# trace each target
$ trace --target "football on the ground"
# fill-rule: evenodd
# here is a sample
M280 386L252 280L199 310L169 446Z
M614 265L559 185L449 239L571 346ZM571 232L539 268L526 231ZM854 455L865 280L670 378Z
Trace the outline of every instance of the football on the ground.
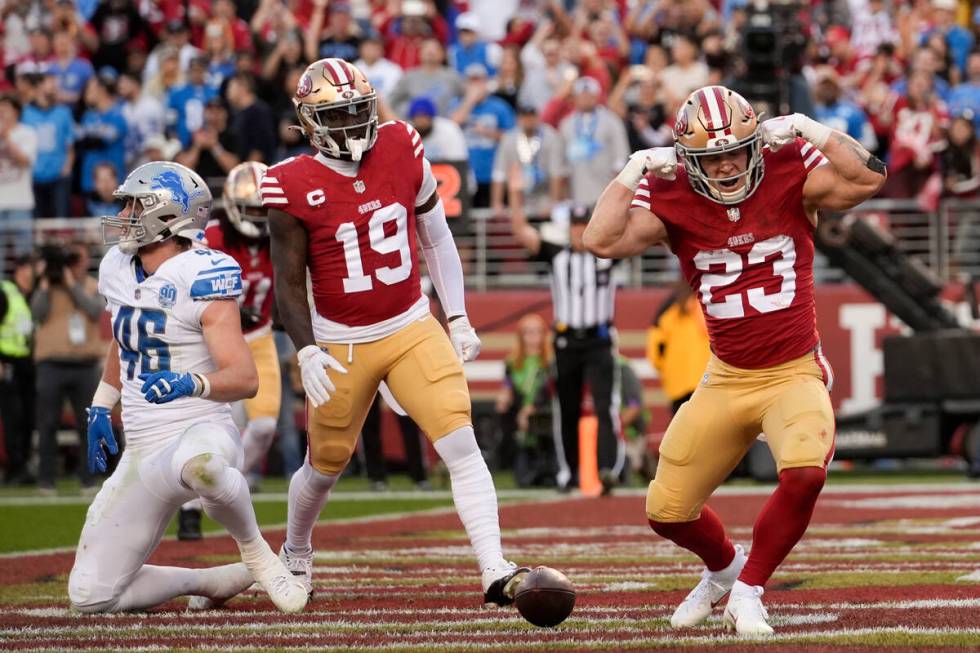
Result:
M515 592L515 602L518 612L531 624L541 627L553 627L564 621L572 612L577 597L573 586L564 574L550 567L539 566L526 575Z

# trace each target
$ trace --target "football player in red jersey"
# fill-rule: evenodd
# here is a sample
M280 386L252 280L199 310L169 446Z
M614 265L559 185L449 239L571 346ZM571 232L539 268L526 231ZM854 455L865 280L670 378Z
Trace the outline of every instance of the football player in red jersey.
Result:
M705 621L714 606L730 593L724 617L725 627L747 636L772 634L761 598L765 583L806 530L833 451L835 424L829 394L833 376L819 346L813 296L813 234L819 209L846 210L874 195L886 180L885 165L848 136L797 113L760 123L746 99L722 86L708 86L692 93L678 112L674 130L675 148L655 148L635 153L600 198L584 237L587 247L599 257L622 258L637 255L653 244L665 243L679 259L683 273L701 301L713 352L701 384L672 420L660 448L660 463L647 495L646 514L655 532L698 555L706 565L701 581L676 610L670 622L675 627L689 627ZM737 464L759 433L764 433L779 469L779 484L756 521L750 555L731 543L719 518L704 502Z
M268 206L279 315L295 345L308 405L309 454L304 466L290 479L287 538L281 556L312 592L312 530L332 487L350 459L367 412L383 380L396 400L429 438L450 472L454 502L473 546L481 570L485 603L512 604L514 591L528 570L503 559L494 484L473 434L469 393L461 363L477 357L481 343L467 320L461 263L419 134L410 125L396 120L378 126L376 93L359 70L344 60L329 58L311 64L300 79L294 100L301 127L318 153L289 159L269 168L261 184L263 203ZM416 238L421 244L428 270L449 322L449 337L429 311L428 298L421 292ZM307 296L307 267L312 281L313 315Z

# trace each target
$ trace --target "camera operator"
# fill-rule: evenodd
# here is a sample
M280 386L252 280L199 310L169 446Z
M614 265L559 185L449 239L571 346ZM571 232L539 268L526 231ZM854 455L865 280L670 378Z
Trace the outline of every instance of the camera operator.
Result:
M38 486L42 494L53 494L57 470L57 449L56 434L60 424L64 398L69 398L80 438L78 468L83 491L94 486L86 462L86 408L96 388L100 360L105 356L106 344L100 333L99 322L105 304L97 289L97 282L89 273L89 253L84 245L78 244L65 249L55 246L45 246L41 252L43 268L38 287L31 301L31 308L37 327L35 334L35 356L37 380L37 423L40 436L40 462Z

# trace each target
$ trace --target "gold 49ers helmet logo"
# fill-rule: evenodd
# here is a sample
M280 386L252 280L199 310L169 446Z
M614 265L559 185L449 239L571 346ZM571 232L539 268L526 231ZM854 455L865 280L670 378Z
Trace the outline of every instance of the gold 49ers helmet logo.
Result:
M688 120L684 105L680 110L678 111L675 122L674 129L675 136L679 137L686 134L688 130Z
M302 76L298 83L296 93L296 97L301 98L308 96L312 90L313 83L312 78L308 73Z

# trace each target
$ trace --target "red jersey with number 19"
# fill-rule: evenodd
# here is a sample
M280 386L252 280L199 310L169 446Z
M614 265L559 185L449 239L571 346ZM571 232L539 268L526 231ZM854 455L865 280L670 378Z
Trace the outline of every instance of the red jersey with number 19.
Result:
M359 327L385 322L409 311L422 298L416 241L415 206L425 178L424 155L419 134L404 122L396 121L380 125L376 142L359 163L353 176L348 176L331 167L322 154L291 158L269 168L260 186L264 206L286 212L302 222L308 234L308 264L316 313L336 326Z
M813 286L813 227L804 210L802 189L809 173L828 161L809 143L800 138L775 152L765 149L763 155L765 171L760 185L750 197L735 205L723 205L694 192L682 167L673 181L649 176L642 180L631 206L650 210L665 223L672 251L679 257L684 276L701 301L713 352L721 360L736 367L757 369L774 366L805 355L818 347Z

